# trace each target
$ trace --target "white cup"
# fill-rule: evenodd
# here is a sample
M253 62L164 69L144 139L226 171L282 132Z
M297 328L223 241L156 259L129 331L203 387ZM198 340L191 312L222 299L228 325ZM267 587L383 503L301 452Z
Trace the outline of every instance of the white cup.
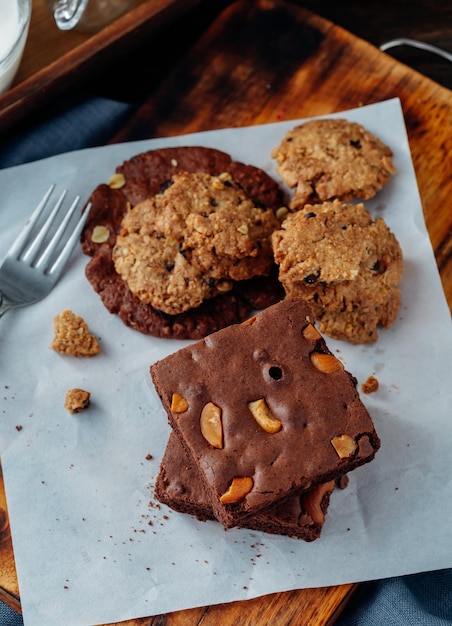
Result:
M5 93L10 87L17 72L20 63L27 38L31 14L31 0L0 0L0 94Z
M92 32L96 31L113 21L131 8L134 3L134 0L49 0L49 4L55 20L56 24L60 30L70 30L74 29L79 31Z

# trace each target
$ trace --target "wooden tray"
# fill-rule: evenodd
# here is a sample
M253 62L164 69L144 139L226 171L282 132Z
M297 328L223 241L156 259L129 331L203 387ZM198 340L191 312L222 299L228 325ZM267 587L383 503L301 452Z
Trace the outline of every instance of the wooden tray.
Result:
M72 90L94 70L98 73L102 66L112 65L117 57L126 49L138 46L143 40L165 24L193 8L201 0L136 0L134 8L97 33L87 34L71 31L59 31L49 10L47 0L33 0L33 6L29 34L20 67L10 90L0 97L0 133L10 130L15 123L29 116L36 108L49 102L70 87Z
M292 4L270 0L242 1L226 9L171 75L114 138L112 142L176 135L215 128L243 126L329 113L396 97L400 98L405 116L414 163L427 223L448 302L452 306L452 213L449 209L449 199L452 193L451 165L452 145L452 100L450 91L422 76L337 26ZM352 594L355 584L323 589L309 589L275 594L254 600L176 612L162 616L123 622L127 626L193 626L201 623L205 626L251 624L255 626L301 624L308 626L322 626L332 624ZM15 608L21 609L10 540L6 537L0 549L3 566L0 575L0 598Z

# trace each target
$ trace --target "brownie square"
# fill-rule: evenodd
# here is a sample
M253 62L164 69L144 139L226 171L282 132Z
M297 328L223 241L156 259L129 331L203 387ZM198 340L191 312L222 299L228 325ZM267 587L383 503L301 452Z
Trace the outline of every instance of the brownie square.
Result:
M295 298L285 300L265 310L245 323L228 327L178 351L151 366L151 375L171 425L202 477L215 516L226 528L243 524L244 520L292 496L339 477L372 460L380 445L372 420L359 396L356 380L329 350L323 338L314 327L310 310L303 300Z
M161 502L179 512L192 515L201 521L216 520L203 482L200 478L196 468L175 434L171 432L155 485L155 497ZM334 481L330 481L298 496L294 496L283 502L253 517L247 518L243 524L244 528L275 534L284 535L310 542L320 537L328 507L330 497L335 485Z

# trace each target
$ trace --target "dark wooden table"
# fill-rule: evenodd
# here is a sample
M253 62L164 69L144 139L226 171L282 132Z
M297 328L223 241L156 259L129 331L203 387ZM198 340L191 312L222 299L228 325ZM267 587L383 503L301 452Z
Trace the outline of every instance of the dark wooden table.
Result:
M366 2L361 0L292 0L293 4L303 7L343 27L353 34L377 46L389 40L400 38L411 38L452 51L452 3L444 0L384 0ZM204 30L227 5L231 4L230 0L210 0L202 2L187 16L173 22L157 37L141 44L130 55L118 60L118 67L129 71L106 73L102 82L93 85L94 91L103 95L111 95L122 100L139 100L150 93L160 80L164 79L176 62L180 60ZM403 46L390 50L395 58L450 89L452 88L452 65L445 60L430 53ZM150 61L151 68L143 68L144 60ZM130 59L134 61L135 69L131 72Z
M141 103L155 91L214 20L233 0L186 0L186 9L174 8L162 12L150 27L140 29L127 39L126 46L112 46L108 54L99 54L94 66L71 72L71 81L62 81L61 88L39 107L35 107L29 115L20 118L20 124L9 124L9 131L0 127L1 135L7 136L47 118L73 97L103 96L126 102ZM293 4L306 8L340 26L357 36L377 46L396 38L411 38L452 51L452 3L441 0L380 0L376 2L363 2L359 0L290 0ZM396 59L446 87L452 90L452 70L450 62L433 54L410 47L402 46L391 49L390 54ZM38 15L45 28L52 28L51 18ZM38 11L45 0L36 0L34 11ZM74 40L83 39L79 34L73 34Z
M384 0L366 2L361 0L292 0L293 4L306 8L378 47L384 42L398 38L411 38L452 51L452 3L444 0ZM190 47L213 20L232 1L228 0L208 0L203 2L187 15L171 23L156 37L139 45L130 55L118 60L117 67L106 73L101 83L93 83L92 88L96 93L117 97L122 100L140 100L151 93L158 83L168 75L175 63L182 58ZM391 56L452 90L452 64L430 53L407 47L399 47L391 50Z

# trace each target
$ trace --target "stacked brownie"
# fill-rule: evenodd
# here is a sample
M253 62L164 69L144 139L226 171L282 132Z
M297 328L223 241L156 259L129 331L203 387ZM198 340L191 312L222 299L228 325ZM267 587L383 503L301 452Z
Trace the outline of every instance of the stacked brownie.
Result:
M359 397L356 380L330 351L323 338L313 326L311 311L303 300L295 298L285 300L268 308L246 322L223 329L155 363L151 368L151 375L158 394L167 413L172 430L160 469L155 492L156 497L176 510L194 515L199 519L217 519L226 529L237 526L292 536L311 541L320 536L330 495L336 483L355 468L372 460L380 444L371 418Z

